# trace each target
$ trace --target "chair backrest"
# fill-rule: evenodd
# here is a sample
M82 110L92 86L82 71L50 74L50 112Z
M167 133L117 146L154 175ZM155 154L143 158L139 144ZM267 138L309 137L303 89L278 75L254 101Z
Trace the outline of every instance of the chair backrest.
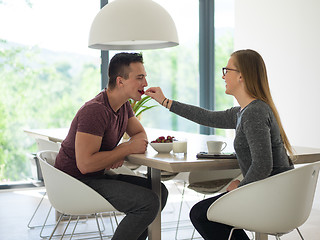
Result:
M210 206L207 212L207 216L209 220L226 224L240 228L263 233L275 234L280 233L282 234L287 233L300 226L306 221L310 214L312 206L319 173L320 161L290 170L285 172L244 186L234 190L225 195L220 198Z
M56 151L59 152L61 145L59 142L54 142L47 139L37 138L35 138L38 150L38 152L46 150ZM50 162L48 162L52 165L54 165L55 158L50 158Z
M49 200L53 207L60 212L65 214L74 215L83 215L109 211L116 211L116 209L105 199L99 194L91 188L85 184L69 175L61 171L47 162L54 162L58 152L54 151L45 150L37 153L44 179L46 189Z
M35 139L37 144L38 150L39 151L50 150L55 151L59 151L60 149L61 144L59 142L55 142L45 139L39 138L37 138Z

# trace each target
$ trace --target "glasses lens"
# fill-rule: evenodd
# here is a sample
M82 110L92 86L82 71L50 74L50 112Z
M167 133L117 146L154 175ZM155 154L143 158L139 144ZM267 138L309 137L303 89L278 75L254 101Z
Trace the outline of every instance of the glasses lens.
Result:
M227 74L228 69L226 68L222 68L223 77L224 76Z

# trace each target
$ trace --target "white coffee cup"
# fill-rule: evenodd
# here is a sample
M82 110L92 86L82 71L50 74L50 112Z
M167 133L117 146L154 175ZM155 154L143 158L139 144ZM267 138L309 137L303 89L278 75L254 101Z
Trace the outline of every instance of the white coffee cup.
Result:
M173 141L173 152L176 153L187 153L187 141Z
M220 141L207 141L208 152L211 154L221 154L222 151L226 148L227 144L226 142Z

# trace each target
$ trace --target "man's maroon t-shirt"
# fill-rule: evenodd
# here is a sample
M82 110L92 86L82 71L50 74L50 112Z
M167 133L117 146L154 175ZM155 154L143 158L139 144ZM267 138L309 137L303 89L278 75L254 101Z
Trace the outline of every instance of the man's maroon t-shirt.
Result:
M60 150L55 163L55 167L72 176L78 179L82 179L88 177L95 177L103 174L104 170L87 174L82 174L76 166L75 147L75 136L78 131L102 137L102 141L100 151L109 151L114 149L118 144L127 128L128 121L134 114L129 102L127 102L116 112L114 112L109 103L107 94L105 90L104 90L94 98L83 105L79 110L73 120L66 139L62 142Z

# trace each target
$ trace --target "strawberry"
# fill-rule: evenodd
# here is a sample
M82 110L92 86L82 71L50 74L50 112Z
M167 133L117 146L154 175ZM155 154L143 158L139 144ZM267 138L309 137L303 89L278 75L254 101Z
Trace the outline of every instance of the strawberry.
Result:
M169 134L166 138L163 136L158 137L156 140L151 141L151 143L169 143L174 142L172 141L176 138L173 136L169 136Z

